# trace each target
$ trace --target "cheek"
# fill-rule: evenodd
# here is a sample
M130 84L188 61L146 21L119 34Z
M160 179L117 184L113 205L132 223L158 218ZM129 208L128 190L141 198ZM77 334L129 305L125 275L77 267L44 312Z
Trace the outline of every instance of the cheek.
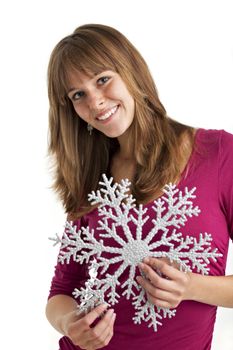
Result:
M127 86L123 86L121 91L123 92L122 95L123 99L125 100L128 107L131 113L132 112L134 115L135 103L135 102L132 96L129 92L127 88L125 87Z
M128 99L128 104L131 115L132 113L132 118L134 117L135 109L135 102L131 95L130 95Z
M76 105L76 107L74 104L74 109L77 115L77 117L79 117L85 121L86 121L87 118L86 117L85 109L81 107Z
M135 102L133 98L131 96L131 107L134 115L135 109Z

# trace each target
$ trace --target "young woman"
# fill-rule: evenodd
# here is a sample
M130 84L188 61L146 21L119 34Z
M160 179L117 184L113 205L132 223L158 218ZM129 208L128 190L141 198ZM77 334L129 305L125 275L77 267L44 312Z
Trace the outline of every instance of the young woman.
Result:
M180 230L183 236L191 235L196 237L205 232L211 233L213 239L211 246L217 249L223 256L214 262L209 260L210 276L204 276L195 272L181 272L179 267L164 259L147 258L139 265L146 278L140 277L136 280L146 292L148 300L157 307L177 308L176 317L163 320L163 324L156 333L145 323L136 326L132 320L134 313L131 301L122 297L117 305L107 310L106 304L101 304L86 314L77 314L77 300L72 297L73 289L83 285L88 278L88 267L71 260L69 264L57 263L46 310L47 318L54 328L64 335L60 341L60 350L77 349L137 349L150 350L155 349L172 350L177 349L210 350L217 306L233 307L233 276L224 276L229 240L233 238L233 136L225 131L197 129L182 124L169 118L160 100L154 83L144 59L131 43L115 29L103 25L91 24L78 27L74 32L60 41L52 52L48 72L48 86L50 106L49 118L50 136L49 152L53 157L55 168L54 189L59 195L68 217L78 228L87 226L96 229L99 218L97 209L88 202L88 194L97 189L103 173L119 182L127 177L131 182L130 191L138 204L143 204L152 219L155 215L152 206L154 200L161 196L164 185L174 182L179 190L196 187L196 198L192 201L202 210L198 216L190 218ZM121 283L126 278L123 273ZM144 231L149 230L144 224Z

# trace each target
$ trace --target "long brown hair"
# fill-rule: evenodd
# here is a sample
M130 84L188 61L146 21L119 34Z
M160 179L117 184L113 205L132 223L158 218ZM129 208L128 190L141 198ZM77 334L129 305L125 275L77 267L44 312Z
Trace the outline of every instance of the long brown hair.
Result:
M85 121L78 117L67 94L69 73L74 70L86 73L99 73L105 70L111 70L117 72L125 83L135 102L135 116L129 131L137 167L131 190L138 203L144 202L160 191L163 186L168 182L176 180L180 176L181 142L182 134L187 133L192 144L193 141L193 128L181 124L168 117L165 109L159 99L156 87L147 65L141 55L128 39L115 29L108 26L97 24L88 24L79 27L70 35L61 40L54 49L51 55L48 70L48 92L50 105L49 116L49 155L53 157L54 173L54 181L53 188L58 194L67 213L72 213L78 216L90 210L90 205L87 200L88 193L97 189L101 174L105 173L109 174L109 165L112 156L119 146L117 139L108 137L97 130L93 130L93 135L89 137Z

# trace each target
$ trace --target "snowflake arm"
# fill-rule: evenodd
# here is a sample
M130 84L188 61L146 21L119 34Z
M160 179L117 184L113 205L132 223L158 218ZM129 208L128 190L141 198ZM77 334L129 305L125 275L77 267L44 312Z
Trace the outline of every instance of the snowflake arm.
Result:
M143 220L143 217L146 213L147 212L147 208L143 209L143 206L141 205L139 205L139 209L134 208L134 212L135 212L137 216L137 220L133 215L130 216L132 221L136 226L137 227L136 232L136 240L138 240L138 241L142 239L142 231L144 224L148 221L149 217L150 216L146 216Z
M88 263L91 256L100 255L103 249L103 242L95 239L93 229L91 232L88 227L86 228L82 227L80 230L76 231L76 226L72 226L71 222L66 222L66 229L63 236L60 240L61 246L60 253L58 257L58 261L62 263L66 262L66 264L70 262L71 257L73 257L73 260L82 264L85 260ZM86 249L90 251L86 253Z
M154 202L154 206L152 207L156 214L156 219L153 218L154 228L145 240L149 243L156 233L160 230L166 231L166 227L173 226L179 228L184 225L187 220L187 217L197 216L200 212L199 206L193 207L193 202L189 200L197 197L193 194L196 188L189 191L185 187L185 195L183 196L182 192L177 189L176 185L170 184L165 186L164 191L165 195L160 198ZM166 211L165 202L168 206L168 209ZM178 198L174 196L179 192ZM161 214L165 211L164 215Z
M111 185L114 178L107 179L106 175L103 175L103 182L99 183L104 187L95 193L94 191L88 196L88 200L93 204L99 204L99 215L108 220L109 219L113 220L116 226L122 226L125 235L128 241L132 241L133 237L129 229L128 224L131 219L132 218L128 215L130 210L134 207L134 200L132 196L127 194L129 191L130 183L128 179L122 180L120 184L115 183L112 187ZM104 196L101 196L103 192ZM125 199L126 205L124 202Z
M141 324L142 321L149 322L148 328L149 327L153 327L153 329L156 333L158 329L158 326L161 326L163 322L159 321L163 318L158 311L157 313L153 304L146 302L144 305L138 306L136 310L135 315L133 318L134 323L137 324Z

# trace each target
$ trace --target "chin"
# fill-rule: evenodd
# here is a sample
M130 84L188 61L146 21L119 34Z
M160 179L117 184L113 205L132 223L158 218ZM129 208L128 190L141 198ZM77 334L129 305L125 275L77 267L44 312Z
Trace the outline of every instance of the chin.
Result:
M112 131L113 132L104 133L107 137L112 138L118 138L124 134L125 132L126 131L122 132Z
M104 133L107 137L112 138L118 138L124 135L128 130L130 126L131 125L127 126L129 125L125 126L123 126L120 128L114 127L116 128L112 128L112 130L108 130L105 132Z

